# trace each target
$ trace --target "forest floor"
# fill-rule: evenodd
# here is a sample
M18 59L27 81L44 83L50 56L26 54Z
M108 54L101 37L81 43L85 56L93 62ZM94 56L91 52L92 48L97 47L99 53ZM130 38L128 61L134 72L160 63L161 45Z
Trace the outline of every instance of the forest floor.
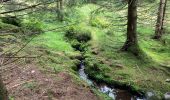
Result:
M66 72L60 72L56 74L53 70L48 69L44 70L41 69L35 64L31 60L31 64L20 64L16 63L6 66L9 69L4 69L2 73L3 79L9 93L10 97L11 98L15 98L15 100L61 100L97 100L99 99L93 92L90 88L90 87L84 84L77 84L71 76Z
M111 30L108 26L109 21L103 14L111 15L110 12L99 14L91 21L91 12L97 8L97 6L90 4L89 5L85 5L73 9L74 13L69 13L67 16L67 20L63 23L56 21L49 21L49 19L54 19L57 17L50 13L47 13L43 16L38 15L34 15L25 19L25 23L34 24L30 22L40 22L41 28L45 31L51 29L57 29L54 31L44 32L36 35L30 36L28 32L24 35L18 31L11 35L1 36L0 45L2 45L0 50L4 52L9 50L14 47L8 54L14 53L18 50L30 40L32 41L22 50L16 56L21 56L34 57L32 58L23 58L12 64L5 66L2 70L2 75L12 100L31 100L29 99L38 100L95 100L102 99L100 100L108 99L105 95L99 92L95 89L91 89L89 85L79 78L77 71L77 64L81 63L78 59L81 57L81 53L75 50L68 41L65 36L66 31L71 27L73 27L79 32L90 32L92 39L87 43L88 45L87 50L84 55L85 56L86 72L89 76L91 78L98 82L104 82L109 84L116 83L129 86L135 91L141 91L145 92L149 91L153 91L160 96L167 92L170 92L170 84L164 81L170 78L170 61L170 54L169 49L170 37L168 33L163 37L163 41L157 41L150 39L154 32L151 27L139 26L138 30L139 36L139 44L141 48L147 56L145 60L139 59L132 54L127 52L121 52L120 49L123 45L125 40L125 31L118 32L114 29L118 29L117 27L113 27ZM9 30L7 29L14 26L9 25L5 24L2 30ZM115 13L114 16L118 17L121 12L119 13ZM63 28L57 28L59 27L63 27L63 24L67 26ZM42 19L46 19L45 21L41 21ZM75 25L69 25L73 23ZM77 22L76 24L73 22Z
M1 39L0 42L2 53L6 51L5 55L10 55L18 51L24 45L28 43L28 45L15 55L22 58L19 59L13 58L6 62L4 62L9 64L2 67L1 72L5 84L9 93L10 99L11 100L67 100L103 100L105 97L105 95L92 88L86 83L80 79L77 73L74 69L77 69L77 63L79 63L75 58L79 57L80 53L74 50L68 42L64 40L64 36L63 31L51 32L46 32L33 37L33 41L32 38L26 35L26 37L19 31L15 32L15 29L18 30L18 27L8 24L1 23L1 30L4 31L11 29L10 32L3 36L0 36ZM43 25L44 29L52 29L60 26L52 24L44 23ZM5 61L9 58L7 58L3 61ZM9 62L14 62L13 64ZM32 42L27 42L30 41Z

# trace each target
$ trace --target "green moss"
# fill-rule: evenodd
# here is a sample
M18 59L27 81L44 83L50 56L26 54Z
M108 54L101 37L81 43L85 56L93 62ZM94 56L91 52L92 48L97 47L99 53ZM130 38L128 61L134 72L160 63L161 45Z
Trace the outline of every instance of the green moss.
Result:
M109 26L110 24L106 18L101 16L95 16L97 17L92 17L90 21L90 24L95 27L104 28L110 27Z
M29 35L33 35L38 34L43 32L43 23L40 21L34 18L35 19L30 18L29 20L24 20L22 23L22 30L25 34Z
M7 30L12 33L18 33L20 30L18 27L13 25L4 23L0 20L0 30L5 31L3 30ZM10 30L9 31L9 29L10 29Z
M77 27L72 27L68 29L65 35L67 38L74 40L74 39L80 42L86 42L90 40L91 38L91 32L87 30L81 29L81 30Z
M23 85L24 88L28 88L32 90L36 88L37 84L36 82L28 82L24 84Z

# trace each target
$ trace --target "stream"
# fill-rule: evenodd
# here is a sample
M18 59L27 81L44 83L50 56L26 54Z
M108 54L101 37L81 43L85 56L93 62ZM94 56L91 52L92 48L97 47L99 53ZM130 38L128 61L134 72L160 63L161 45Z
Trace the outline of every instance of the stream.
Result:
M146 97L140 97L133 95L126 90L112 88L105 84L96 84L93 80L89 79L87 74L85 72L85 66L82 60L81 63L79 67L78 73L79 73L80 78L87 82L90 86L94 86L96 88L101 92L108 95L108 96L114 100L148 100L144 98Z
M81 79L88 83L88 84L96 89L102 93L106 94L107 95L111 98L113 99L111 100L161 100L163 99L158 99L156 94L153 90L147 91L145 92L147 93L138 94L137 92L136 94L131 92L126 89L122 87L114 88L117 87L113 85L109 85L105 83L96 83L95 80L90 79L86 73L85 72L85 67L83 55L85 52L85 48L84 46L74 47L74 46L72 47L76 49L74 50L80 51L82 54L82 58L77 60L80 60L80 63L78 67L78 72ZM170 100L170 92L166 92L168 93L164 94L164 99L162 100ZM79 41L81 45L85 43L83 42Z

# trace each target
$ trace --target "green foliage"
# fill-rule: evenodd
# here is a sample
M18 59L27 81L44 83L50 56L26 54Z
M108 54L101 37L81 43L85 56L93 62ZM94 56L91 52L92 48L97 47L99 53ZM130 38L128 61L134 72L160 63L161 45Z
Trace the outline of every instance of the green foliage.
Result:
M26 88L28 88L32 90L36 88L37 85L36 82L28 82L30 83L25 83L24 86Z
M100 63L98 59L96 58L94 58L91 56L85 59L85 61L86 70L85 70L87 74L88 72L89 77L92 77L90 78L95 79L96 82L101 82L108 79L110 80L108 74L106 74L111 72L111 69L105 64Z
M92 17L90 21L90 24L95 27L103 28L107 28L109 26L109 22L103 17L95 16L97 17Z
M38 34L42 32L42 24L39 20L35 19L28 19L30 20L26 20L22 23L23 31L26 31L29 35ZM29 31L31 32L28 32Z
M9 99L10 100L15 100L14 97L10 96Z
M89 30L81 29L77 28L79 27L72 27L70 28L66 31L66 32L65 36L70 39L73 40L75 39L76 40L80 42L86 42L90 40L91 40L91 33Z
M87 47L88 44L84 43L85 42L80 42L74 39L75 40L71 40L70 43L71 45L74 49L82 52L82 51L86 51Z
M49 48L53 50L60 51L65 51L63 52L71 51L73 50L69 43L68 44L65 40L64 42L64 38L63 33L59 33L58 31L58 33L52 32L48 32L41 34L37 37L31 42L32 45L41 46L47 48Z

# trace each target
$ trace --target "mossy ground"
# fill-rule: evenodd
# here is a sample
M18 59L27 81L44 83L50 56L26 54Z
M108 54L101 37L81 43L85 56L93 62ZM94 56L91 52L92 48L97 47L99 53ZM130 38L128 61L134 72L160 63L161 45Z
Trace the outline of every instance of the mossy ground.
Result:
M170 90L170 84L165 82L165 80L169 78L169 67L163 67L159 64L169 65L169 53L170 55L169 49L169 45L168 40L169 35L170 34L166 33L161 41L157 41L150 38L154 35L154 29L151 24L149 27L145 27L145 25L139 25L138 28L138 32L139 46L142 52L141 57L143 57L144 58L139 58L128 52L121 52L120 50L122 47L125 41L126 33L125 31L119 32L119 30L116 26L111 28L111 30L108 30L108 28L104 28L104 29L97 26L95 27L91 27L93 39L90 43L91 45L87 54L86 62L87 64L86 71L91 78L95 79L100 82L105 81L103 82L108 82L108 84L113 83L111 84L118 82L118 84L125 84L131 86L133 90L152 91L156 92L157 94L161 95ZM121 12L118 12L116 16L121 15ZM121 22L117 22L116 24L121 24ZM104 15L103 12L101 14ZM101 16L100 14L98 15Z
M151 39L151 38L154 33L154 29L152 26L146 27L143 25L138 25L138 32L139 44L140 48L146 55L147 60L140 59L136 57L132 54L128 52L124 52L120 51L125 41L126 34L126 27L124 26L120 27L112 24L122 24L126 21L111 21L115 18L119 17L127 11L124 10L116 13L108 12L98 13L94 15L97 17L92 17L91 12L98 8L98 6L91 4L87 4L82 6L73 8L67 11L68 13L65 18L65 22L62 23L58 21L51 21L46 19L55 19L55 14L47 13L39 19L34 23L39 30L40 27L44 31L51 29L57 29L55 31L41 32L40 34L27 37L27 35L24 39L20 39L24 43L18 43L11 45L7 49L14 47L16 47L14 51L18 50L19 47L34 36L33 40L17 55L41 56L36 60L39 65L43 68L47 67L53 69L57 73L62 72L66 72L73 77L78 84L83 84L83 81L79 79L76 71L77 67L76 65L80 62L76 59L82 54L78 51L75 51L65 36L66 31L71 27L77 28L75 29L81 32L86 31L90 32L92 39L88 43L88 47L85 53L86 68L86 72L90 77L94 79L98 82L106 82L109 84L113 83L126 85L131 87L134 91L154 91L160 95L170 90L170 84L164 81L170 77L169 71L170 67L164 67L159 64L170 65L170 58L169 45L170 41L169 34L165 34L162 41L158 41ZM32 18L28 17L23 24L31 24L31 19ZM105 98L102 93L96 92L97 95ZM103 15L115 16L111 19ZM33 14L34 17L39 15ZM74 13L70 13L73 9ZM61 26L62 28L57 28ZM73 22L77 22L76 24ZM3 50L6 51L6 49ZM67 26L63 27L62 26Z

